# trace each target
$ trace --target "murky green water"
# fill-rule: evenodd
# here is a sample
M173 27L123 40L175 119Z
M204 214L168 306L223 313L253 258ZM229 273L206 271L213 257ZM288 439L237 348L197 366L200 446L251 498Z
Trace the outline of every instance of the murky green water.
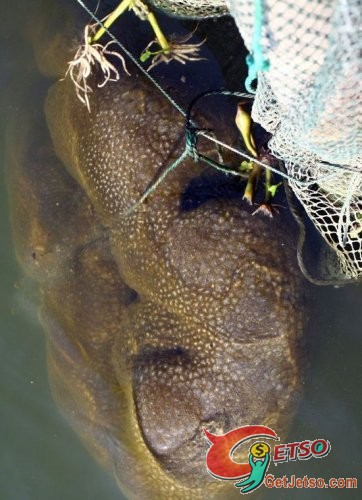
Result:
M108 500L122 498L111 477L96 464L67 425L53 402L48 388L44 336L37 319L36 300L31 284L17 265L11 240L8 205L4 181L2 176L0 199L1 214L0 225L1 242L0 253L1 278L0 283L0 349L1 363L0 396L1 400L0 425L0 498L6 500L61 500L102 498ZM311 364L304 397L288 441L297 441L324 437L331 442L332 452L325 459L282 464L271 472L279 476L288 475L323 477L357 477L361 482L362 456L361 420L362 412L361 390L362 380L361 352L362 346L362 287L352 286L344 289L326 288L315 290L313 301L315 313L313 336L310 340ZM25 28L27 14L35 2L17 0L10 5L3 5L5 22L3 28L1 85L3 117L2 130L4 136L6 117L15 112L21 114L22 109L15 97L27 86L34 69L30 48L23 46L16 32ZM358 490L265 490L265 498L282 499L307 498L314 499L361 498L362 481ZM39 102L47 83L39 86Z
M15 258L10 229L8 203L3 174L1 167L0 196L0 347L1 368L0 389L0 499L5 500L42 500L117 499L122 498L117 487L108 473L101 469L89 455L59 412L53 401L48 387L44 335L37 319L36 299L30 283L19 268ZM2 106L8 110L16 104L3 101ZM1 145L1 163L3 168L3 139ZM9 69L10 64L8 60L3 68ZM1 123L2 139L5 123ZM2 78L6 79L6 72L2 71ZM9 90L2 88L2 92Z
M47 382L47 374L44 335L38 322L34 305L29 298L24 298L24 290L28 286L17 266L11 241L5 190L2 179L1 188L1 242L0 341L1 371L0 388L0 440L1 444L0 459L0 498L6 500L20 500L111 499L120 499L119 491L110 476L99 467L89 455L58 411L51 397Z

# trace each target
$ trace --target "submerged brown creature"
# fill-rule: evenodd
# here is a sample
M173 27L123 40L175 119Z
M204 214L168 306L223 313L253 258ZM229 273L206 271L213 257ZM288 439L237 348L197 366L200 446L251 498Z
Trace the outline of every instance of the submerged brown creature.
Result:
M148 81L132 72L132 76L93 91L91 113L80 103L69 80L54 84L47 97L46 114L54 148L62 164L54 155L50 144L29 161L29 153L36 145L31 144L12 158L11 189L17 196L13 211L18 256L27 270L39 282L42 300L42 321L48 335L50 379L56 399L93 454L114 473L121 488L129 498L165 499L238 498L240 493L229 484L215 480L206 472L205 457L208 446L201 428L220 434L245 424L265 424L284 437L301 387L303 315L303 284L296 261L296 237L283 214L272 220L254 215L239 201L215 196L186 210L181 201L191 182L205 169L189 160L175 170L139 210L124 218L123 212L134 203L158 173L178 156L183 147L183 119ZM224 129L226 139L230 131L226 123Z

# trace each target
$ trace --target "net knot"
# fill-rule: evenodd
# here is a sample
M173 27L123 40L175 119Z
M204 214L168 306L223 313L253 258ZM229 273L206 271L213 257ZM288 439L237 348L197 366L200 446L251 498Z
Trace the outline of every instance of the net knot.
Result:
M199 154L197 150L197 145L198 137L197 137L200 131L200 130L189 123L187 123L185 129L185 150L188 156L192 157L196 162L199 158Z

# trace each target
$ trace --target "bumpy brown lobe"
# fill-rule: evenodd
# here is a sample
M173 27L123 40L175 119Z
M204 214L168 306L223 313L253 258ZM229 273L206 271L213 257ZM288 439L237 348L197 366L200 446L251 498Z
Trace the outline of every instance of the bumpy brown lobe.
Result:
M9 127L9 141L16 135L16 145L10 151L8 159L8 180L11 186L11 209L15 226L14 237L17 257L33 278L40 282L49 283L61 276L62 268L73 254L74 249L98 238L105 232L99 224L94 224L95 215L93 207L84 192L67 173L57 157L49 140L43 141L47 134L39 113L34 112L27 117L22 116L20 124L14 120ZM37 129L37 137L42 137L41 141L28 132L33 127Z
M205 455L208 447L201 426L219 434L246 423L264 423L284 435L300 386L300 343L302 331L302 285L295 258L295 238L282 216L272 220L250 215L238 202L213 199L188 212L180 210L180 198L191 180L201 172L202 167L187 161L173 173L137 212L128 217L121 215L139 196L161 169L168 165L182 150L182 118L150 85L135 75L95 91L91 97L92 114L78 102L69 81L55 83L49 94L46 109L49 126L56 152L76 182L71 179L51 153L44 154L45 174L37 172L39 161L23 164L15 176L14 190L23 193L31 187L30 199L34 200L28 210L19 202L16 218L24 233L17 243L19 255L24 255L39 245L50 258L40 262L35 273L33 262L23 257L24 265L42 285L43 308L42 317L49 335L49 365L56 397L68 413L78 431L101 461L114 470L122 488L130 498L232 498L240 495L228 485L214 480L205 471ZM52 207L56 192L62 195L60 222L52 225L54 214L38 207ZM225 139L230 133L225 125ZM71 200L78 200L74 210Z

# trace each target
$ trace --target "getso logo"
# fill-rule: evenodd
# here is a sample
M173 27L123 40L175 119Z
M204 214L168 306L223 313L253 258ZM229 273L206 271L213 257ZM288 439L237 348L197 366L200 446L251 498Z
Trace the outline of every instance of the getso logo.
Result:
M242 494L249 493L262 485L271 460L272 459L275 464L298 459L305 460L312 457L320 458L328 454L331 447L329 442L323 439L275 445L272 455L270 445L263 441L254 442L249 451L249 463L237 463L232 458L235 449L243 443L252 439L267 438L275 441L279 439L275 431L268 427L261 425L250 425L240 427L222 435L215 435L204 429L205 436L211 445L206 456L206 465L209 473L216 478L222 480L238 480L235 484Z

